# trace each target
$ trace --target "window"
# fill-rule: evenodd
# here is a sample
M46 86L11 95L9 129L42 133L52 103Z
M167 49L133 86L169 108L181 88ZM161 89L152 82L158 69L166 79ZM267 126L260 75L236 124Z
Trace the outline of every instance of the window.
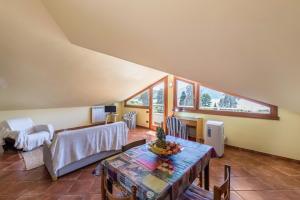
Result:
M219 115L229 116L244 117L254 118L269 119L278 120L278 107L273 105L254 100L241 96L219 91L200 85L199 83L179 78L174 78L174 110L181 112L188 111L193 112L197 112L206 114Z
M246 99L234 96L221 92L202 86L200 86L200 95L201 95L199 103L201 109L218 111L235 112L251 113L264 114L271 114L271 107L247 100Z
M126 101L126 106L130 106L143 107L148 107L149 105L149 90L146 90L142 92L133 97Z
M165 104L164 94L165 86L165 82L161 82L153 87L152 90L152 126L158 126L163 122L164 122Z
M186 108L194 108L195 106L194 98L195 96L195 88L194 83L193 83L178 79L176 79L176 103L177 107Z

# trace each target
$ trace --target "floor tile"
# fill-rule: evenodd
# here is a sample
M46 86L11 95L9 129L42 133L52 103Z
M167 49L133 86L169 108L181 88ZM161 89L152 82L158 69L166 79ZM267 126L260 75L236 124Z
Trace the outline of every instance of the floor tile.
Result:
M271 185L269 185L266 183L260 180L259 178L255 177L232 177L231 180L231 185L234 190L264 190L273 189Z
M210 168L210 190L212 191L214 185L219 185L223 183L224 175L224 164L231 165L232 169L231 180L231 200L300 200L300 165L293 162L255 153L243 151L228 147L225 150L225 155L221 158L216 158L211 161ZM100 178L91 174L97 164L97 162L74 172L61 177L56 181L52 181L47 170L44 166L28 171L25 170L25 166L18 152L10 150L0 156L0 200L25 200L29 199L48 200L68 199L97 200L101 199L101 183ZM129 142L145 138L149 141L155 139L155 132L148 129L138 128L129 132Z

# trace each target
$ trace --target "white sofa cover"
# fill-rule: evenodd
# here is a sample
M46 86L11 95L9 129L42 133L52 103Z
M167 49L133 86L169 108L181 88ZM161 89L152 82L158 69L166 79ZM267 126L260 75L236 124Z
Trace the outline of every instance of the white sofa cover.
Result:
M53 126L49 124L41 125L35 125L33 121L29 118L14 118L16 119L11 119L1 122L0 127L0 145L4 145L4 139L8 137L16 141L15 142L14 146L18 149L22 149L24 151L29 151L33 149L42 145L43 145L44 141L48 141L52 139L53 137L54 130Z
M66 131L55 134L52 143L46 143L43 148L44 148L44 162L47 168L53 179L66 173L65 171L70 172L75 170L83 166L91 163L89 160L88 162L84 159L89 159L90 157L100 153L115 151L121 149L123 145L127 144L128 136L128 130L127 125L123 122L117 122L111 124L95 126L81 129L71 130ZM103 154L92 160L92 163L96 161L103 158ZM72 167L67 167L72 163Z

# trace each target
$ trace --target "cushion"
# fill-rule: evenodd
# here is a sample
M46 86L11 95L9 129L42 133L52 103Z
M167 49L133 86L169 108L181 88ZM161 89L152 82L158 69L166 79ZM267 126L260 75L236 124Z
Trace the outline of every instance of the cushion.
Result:
M38 132L34 133L28 135L26 141L25 140L26 144L24 148L24 151L28 151L40 146L44 143L44 141L50 140L50 136L49 132L43 131L42 132Z
M27 129L32 128L34 124L32 120L29 118L14 118L16 119L12 119L6 120L6 121L9 126L10 129L13 130L23 130Z

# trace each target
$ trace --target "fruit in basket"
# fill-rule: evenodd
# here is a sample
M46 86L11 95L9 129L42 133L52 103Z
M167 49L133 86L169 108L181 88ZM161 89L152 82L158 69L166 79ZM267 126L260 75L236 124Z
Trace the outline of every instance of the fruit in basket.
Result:
M166 135L162 127L163 126L159 127L158 127L156 131L157 131L156 136L157 136L157 140L154 142L150 144L150 148L149 149L154 153L158 155L167 156L176 154L181 151L180 146L180 145L173 142L167 141L166 140Z
M164 131L162 127L157 127L157 134L156 132L157 139L156 143L157 147L165 149L166 147L166 133L165 135Z
M164 148L159 147L159 145L157 145L157 141L159 140L156 140L156 141L150 144L150 146L149 150L158 155L167 156L176 154L180 152L181 150L180 145L173 142L166 142L166 147Z

